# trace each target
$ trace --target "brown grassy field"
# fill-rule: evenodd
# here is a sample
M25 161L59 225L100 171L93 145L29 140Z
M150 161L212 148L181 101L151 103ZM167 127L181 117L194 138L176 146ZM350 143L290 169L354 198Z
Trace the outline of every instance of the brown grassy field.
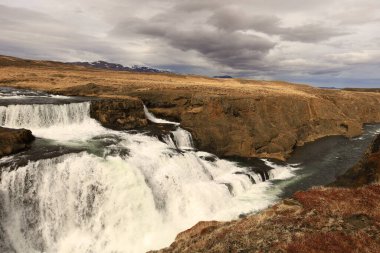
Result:
M282 94L297 95L309 97L313 95L309 92L315 88L305 85L296 85L289 83L278 81L261 81L237 79L219 79L193 75L182 75L162 73L140 73L121 71L102 70L69 65L57 62L53 62L26 60L5 56L0 56L0 85L27 88L48 91L57 92L79 86L93 84L112 88L113 93L124 94L129 91L154 90L179 90L190 91L196 93L206 93L226 96L239 94L241 96L273 94ZM90 96L92 90L88 90Z

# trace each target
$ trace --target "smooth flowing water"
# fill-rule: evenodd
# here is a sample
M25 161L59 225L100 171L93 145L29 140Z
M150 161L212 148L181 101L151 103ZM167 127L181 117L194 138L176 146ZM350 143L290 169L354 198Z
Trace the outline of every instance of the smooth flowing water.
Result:
M146 116L152 123L173 125L173 130L163 134L161 140L144 133L114 131L103 127L89 116L90 102L76 101L73 103L57 103L53 104L33 103L0 106L0 125L15 128L29 128L38 138L30 150L0 159L0 247L10 252L60 252L64 253L75 252L103 253L142 252L167 246L172 242L177 234L202 220L231 220L242 214L260 210L275 202L280 195L293 191L307 179L319 173L313 171L322 167L308 167L312 162L307 160L307 153L295 157L290 164L280 164L267 160L258 160L257 166L249 163L242 164L218 158L212 154L196 150L190 133L180 127L179 123L158 119L145 108ZM364 146L374 133L368 134L358 141ZM311 181L308 186L315 184Z

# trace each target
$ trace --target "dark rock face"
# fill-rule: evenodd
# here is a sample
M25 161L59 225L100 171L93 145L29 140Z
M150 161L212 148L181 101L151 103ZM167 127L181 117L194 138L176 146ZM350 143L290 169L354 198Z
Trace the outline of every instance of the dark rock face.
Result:
M35 139L30 130L22 129L12 129L0 127L0 157L12 154L24 150L29 147L30 147L30 143Z
M139 128L146 126L148 122L145 116L143 108L143 104L141 100L131 98L129 99L123 98L125 99L104 99L93 101L91 103L90 112L90 116L95 119L99 121L102 125L108 128L119 130L129 130Z
M376 183L380 182L380 135L378 135L371 145L367 150L361 159L356 165L341 176L331 185L335 186L352 187L357 187L362 186L367 184Z

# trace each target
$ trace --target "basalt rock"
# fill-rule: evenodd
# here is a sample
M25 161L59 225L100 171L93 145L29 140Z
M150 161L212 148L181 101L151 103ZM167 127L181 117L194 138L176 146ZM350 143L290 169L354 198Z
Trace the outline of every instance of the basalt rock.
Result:
M99 121L103 126L113 129L122 130L127 130L139 128L146 126L148 123L144 113L142 100L131 98L127 99L125 98L123 99L106 99L96 100L91 102L90 111L90 116L95 119Z
M0 127L0 157L16 153L24 150L30 147L30 143L35 139L30 130L22 129L13 129Z

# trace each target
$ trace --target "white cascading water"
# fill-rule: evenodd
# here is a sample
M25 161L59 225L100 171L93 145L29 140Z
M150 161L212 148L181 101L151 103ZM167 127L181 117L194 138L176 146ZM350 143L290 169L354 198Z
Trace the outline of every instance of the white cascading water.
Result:
M180 149L183 150L190 150L194 148L194 146L191 134L187 131L179 127L176 127L178 128L174 131L172 131L172 132L176 146Z
M41 104L27 105L16 105L0 106L0 126L12 128L26 128L32 130L34 135L43 138L61 140L61 141L75 139L87 139L104 131L104 129L94 120L90 118L89 114L90 102L85 102L83 103L77 103L54 105Z
M187 131L179 127L180 123L157 118L150 112L149 111L145 105L144 104L144 109L145 115L149 121L159 124L169 124L177 126L175 131L171 131L172 136L169 135L164 137L164 140L169 146L183 150L193 150L194 146L191 134Z
M145 114L148 120L149 120L154 123L161 124L168 124L179 125L179 123L166 120L158 118L157 118L150 112L149 111L145 105L143 106Z
M72 253L83 252L100 253L143 252L168 246L178 233L202 220L229 220L235 218L240 214L250 212L264 208L274 201L276 197L266 193L270 183L262 182L262 178L248 168L240 167L231 162L215 158L211 160L203 158L213 155L205 152L190 150L179 152L172 147L192 149L191 135L177 130L173 132L175 141L168 144L161 142L156 138L140 134L132 134L105 129L89 116L89 103L77 103L68 105L31 105L0 107L1 126L31 128L36 136L60 141L65 140L84 140L107 134L109 138L114 137L117 142L104 147L104 156L98 156L85 152L77 154L67 154L59 157L33 162L13 170L9 168L2 168L0 188L0 213L3 217L0 222L16 252L45 252ZM127 150L128 155L113 154L110 150Z

